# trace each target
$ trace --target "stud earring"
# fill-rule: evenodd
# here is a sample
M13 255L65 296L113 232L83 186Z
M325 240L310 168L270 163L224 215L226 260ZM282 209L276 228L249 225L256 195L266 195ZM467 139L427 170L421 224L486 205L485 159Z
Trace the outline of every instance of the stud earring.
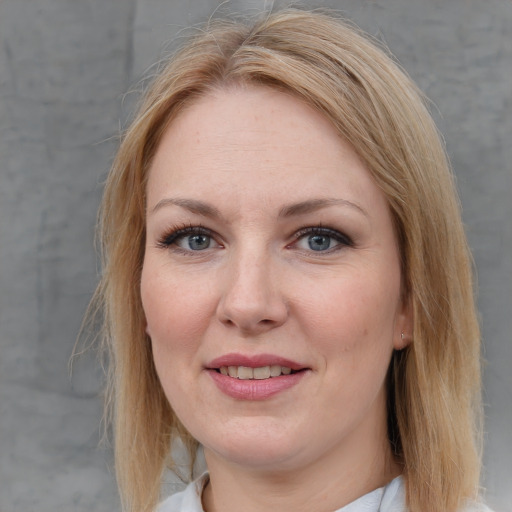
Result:
M402 331L400 336L402 344L403 345L402 348L405 348L410 342L411 344L413 340L412 339L407 337L405 333Z

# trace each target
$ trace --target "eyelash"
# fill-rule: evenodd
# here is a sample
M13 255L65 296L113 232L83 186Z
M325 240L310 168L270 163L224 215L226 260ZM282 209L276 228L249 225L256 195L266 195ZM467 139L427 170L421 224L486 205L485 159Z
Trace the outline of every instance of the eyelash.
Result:
M183 225L171 227L157 242L157 246L161 248L168 249L180 239L186 236L202 235L215 238L215 234L210 230L200 225L194 225L190 224L188 225ZM176 249L180 249L177 246Z
M322 225L315 226L306 226L296 231L293 236L293 243L297 242L308 235L318 235L327 236L338 242L338 245L323 251L317 251L320 253L330 253L348 247L354 247L353 241L350 237L339 231ZM216 234L211 230L200 225L194 225L190 224L171 227L157 242L157 246L164 249L169 249L181 239L187 236L201 235L209 237L215 240ZM187 253L202 252L183 249L176 245L173 250ZM293 244L289 244L288 247ZM311 250L310 252L316 252Z

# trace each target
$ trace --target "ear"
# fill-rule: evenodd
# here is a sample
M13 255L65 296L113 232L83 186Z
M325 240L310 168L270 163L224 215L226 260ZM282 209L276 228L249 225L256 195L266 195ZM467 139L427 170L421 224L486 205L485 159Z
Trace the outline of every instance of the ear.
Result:
M393 341L393 346L395 350L401 350L407 347L411 343L413 342L413 334L414 324L412 302L409 298L404 298L401 302L400 308L396 317Z
M148 324L146 324L145 329L146 334L151 338L150 330Z

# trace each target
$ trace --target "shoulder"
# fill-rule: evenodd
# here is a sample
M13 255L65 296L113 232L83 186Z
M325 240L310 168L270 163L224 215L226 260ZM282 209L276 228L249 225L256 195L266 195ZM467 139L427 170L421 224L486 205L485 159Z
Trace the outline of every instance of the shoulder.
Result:
M162 502L160 504L157 509L157 512L180 512L183 508L183 501L186 490L174 494L169 497Z
M202 491L208 480L208 474L206 473L194 481L188 484L186 488L182 491L172 495L163 501L157 508L157 512L204 512L202 507L201 500Z

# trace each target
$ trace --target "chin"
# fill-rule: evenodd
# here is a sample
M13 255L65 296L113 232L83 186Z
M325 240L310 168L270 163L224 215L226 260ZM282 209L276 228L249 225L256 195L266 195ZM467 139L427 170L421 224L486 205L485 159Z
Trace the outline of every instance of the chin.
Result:
M233 465L239 466L256 471L271 472L278 472L290 470L296 466L295 459L290 453L282 450L277 451L268 446L263 447L258 444L254 444L251 448L231 447L224 450L217 450L214 456L219 457ZM208 463L209 458L208 454L209 450L205 447L205 456Z
M300 456L307 444L302 440L294 438L282 427L277 431L260 424L257 430L241 426L237 434L226 434L225 432L234 432L233 428L225 430L222 439L226 443L209 442L203 443L207 460L209 451L214 456L234 464L257 470L286 470L291 468Z

